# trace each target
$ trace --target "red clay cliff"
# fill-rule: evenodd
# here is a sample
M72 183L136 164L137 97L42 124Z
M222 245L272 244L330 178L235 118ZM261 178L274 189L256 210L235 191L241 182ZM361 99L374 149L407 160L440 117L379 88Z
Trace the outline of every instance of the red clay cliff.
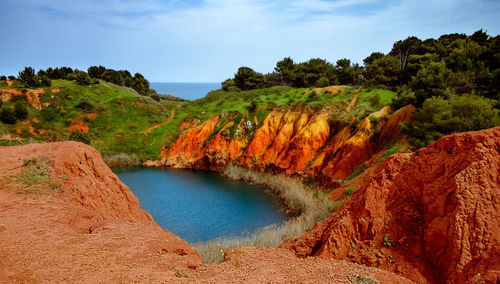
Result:
M292 250L300 257L315 256L348 260L390 270L421 283L499 283L500 277L500 127L481 131L462 133L445 137L425 148L410 154L395 154L378 166L373 176L367 178L346 204L328 219L304 235L283 245Z

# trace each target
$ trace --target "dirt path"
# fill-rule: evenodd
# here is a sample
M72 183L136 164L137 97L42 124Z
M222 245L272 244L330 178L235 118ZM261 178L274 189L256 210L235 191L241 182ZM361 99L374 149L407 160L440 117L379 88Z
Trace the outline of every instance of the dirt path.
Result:
M155 129L165 125L170 122L173 118L175 114L175 112L172 112L171 116L164 122L160 124L155 125L149 128L142 133L146 136L146 137L144 141L144 144L146 144L149 138L149 134Z

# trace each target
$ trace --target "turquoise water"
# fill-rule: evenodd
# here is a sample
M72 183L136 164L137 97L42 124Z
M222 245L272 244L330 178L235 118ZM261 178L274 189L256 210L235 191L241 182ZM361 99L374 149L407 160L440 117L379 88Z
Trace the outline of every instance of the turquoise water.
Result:
M166 83L154 82L150 84L151 88L156 90L158 94L166 94L176 96L188 100L195 100L206 96L208 92L222 88L220 83Z
M141 207L149 212L161 227L168 230L189 242L204 241L223 236L239 235L248 232L252 232L261 227L285 221L287 217L279 210L279 204L275 197L265 193L263 187L225 179L213 173L208 172L172 169L145 168L112 169L139 199Z

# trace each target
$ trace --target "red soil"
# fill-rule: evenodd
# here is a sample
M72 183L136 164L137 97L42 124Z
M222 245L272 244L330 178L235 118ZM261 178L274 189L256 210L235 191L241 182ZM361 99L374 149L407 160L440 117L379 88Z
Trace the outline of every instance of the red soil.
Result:
M327 220L297 239L289 241L283 246L292 249L299 257L314 256L349 260L394 271L418 282L425 283L499 283L500 277L500 127L481 131L457 134L446 137L412 154L397 154L390 157L376 168L374 175L365 181L346 204ZM392 241L392 247L383 245L384 239Z
M105 282L188 283L351 283L351 279L371 278L383 283L411 283L411 281L386 271L331 259L311 258L299 259L289 250L281 249L243 248L226 253L224 262L220 264L202 264L199 255L184 241L158 226L146 212L140 208L137 200L103 162L98 152L89 146L75 142L46 143L12 147L0 147L0 258L0 282L66 282L101 283ZM23 168L23 158L47 156L53 163L50 181L37 193L27 192L27 185L15 180ZM50 190L49 184L60 183L60 190Z

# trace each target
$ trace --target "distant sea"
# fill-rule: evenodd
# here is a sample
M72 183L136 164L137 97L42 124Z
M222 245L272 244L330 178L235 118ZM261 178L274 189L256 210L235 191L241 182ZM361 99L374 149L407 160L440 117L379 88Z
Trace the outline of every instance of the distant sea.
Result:
M157 91L158 94L163 94L172 95L183 99L190 100L195 100L204 97L209 91L220 89L222 84L218 83L173 83L157 82L153 82L149 84L151 88Z

